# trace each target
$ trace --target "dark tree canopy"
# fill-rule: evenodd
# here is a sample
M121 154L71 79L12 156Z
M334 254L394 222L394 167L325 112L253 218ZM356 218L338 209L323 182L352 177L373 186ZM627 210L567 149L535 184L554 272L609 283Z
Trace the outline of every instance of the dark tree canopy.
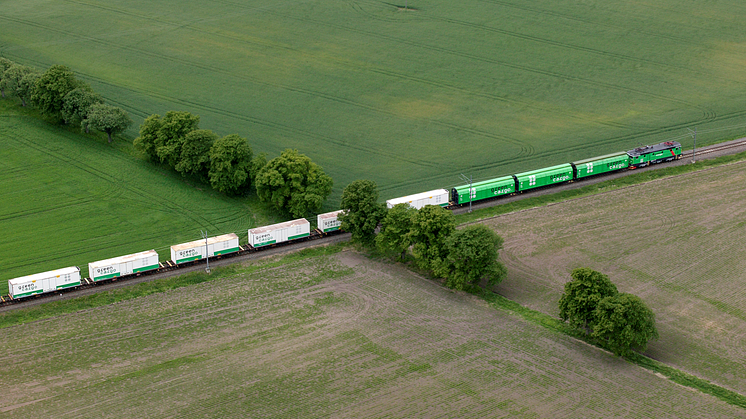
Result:
M260 200L271 203L274 207L295 217L301 217L312 211L319 211L325 199L331 193L333 182L320 166L312 162L310 158L300 153L296 150L287 149L279 156L269 161L258 173L256 179L256 188Z
M588 268L579 268L572 271L571 275L573 280L565 284L564 293L559 301L560 317L563 321L568 321L574 327L581 329L585 329L591 326L594 319L594 311L601 300L606 297L615 295L619 292L616 287L606 275Z
M181 157L175 169L183 175L189 174L206 176L210 168L210 149L217 140L218 136L210 130L198 129L188 133L185 137L181 150Z
M340 214L338 218L341 223L341 229L350 233L353 241L369 244L373 242L375 229L386 213L386 205L378 203L378 199L379 195L376 182L368 180L357 180L352 182L343 189L340 208L345 211Z
M15 65L14 62L4 57L0 57L0 96L5 97L5 89L4 85L5 73L8 69Z
M35 88L31 95L31 101L40 111L44 115L54 120L58 121L62 120L63 101L66 94L75 89L84 86L82 82L77 80L72 70L65 66L59 65L53 65L37 79Z
M653 313L638 296L623 293L603 298L598 304L595 311L595 318L591 336L617 355L627 355L631 354L632 349L644 351L649 340L658 338L658 333L655 326L655 319Z
M253 152L246 139L232 133L215 141L209 152L210 162L209 178L211 186L218 191L229 194L236 194L246 189L250 184L250 175Z
M0 89L3 93L4 98L6 94L9 96L19 96L18 89L21 84L22 79L27 75L34 72L33 68L17 64L13 64L4 71L0 76Z
M157 161L156 145L158 134L162 124L161 116L157 114L149 115L140 127L139 135L133 142L134 148L143 152L153 161Z
M156 140L156 153L161 162L164 162L171 167L175 167L178 163L181 157L181 149L187 134L192 131L198 129L199 117L188 112L182 111L169 111L160 121L160 125Z
M24 107L31 102L31 97L36 88L36 82L41 75L37 72L34 71L23 76L16 90L16 94L21 100Z
M118 134L124 131L131 125L132 121L129 117L126 111L121 108L102 103L94 103L88 110L86 119L82 123L87 132L89 128L91 128L105 132L108 136L108 142L112 143L112 135Z
M396 205L388 210L382 221L381 229L375 240L379 249L383 251L392 251L400 254L401 261L405 258L406 252L412 243L411 232L412 221L417 210L406 203Z
M94 92L89 88L76 88L66 94L63 100L62 116L66 123L71 124L79 124L86 119L90 107L94 104L103 103L102 97L98 94Z
M498 260L498 250L502 248L503 239L487 227L480 224L468 226L455 231L445 241L447 256L441 265L436 268L436 273L446 279L445 285L451 289L464 290L479 283L482 279L486 279L489 285L495 285L504 279L507 272L505 268Z
M453 213L439 206L427 205L418 211L413 218L412 229L413 253L422 267L432 269L436 267L446 259L448 252L446 245L446 240L455 230L455 219Z

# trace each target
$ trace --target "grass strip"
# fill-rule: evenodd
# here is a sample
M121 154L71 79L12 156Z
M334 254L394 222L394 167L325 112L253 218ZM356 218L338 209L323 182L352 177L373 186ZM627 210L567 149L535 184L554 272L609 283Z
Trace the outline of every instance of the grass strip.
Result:
M746 396L720 386L709 381L681 371L641 354L633 353L632 355L623 357L627 361L662 375L675 383L698 390L715 397L725 402L746 409ZM592 339L587 335L571 327L562 321L547 314L524 307L517 303L488 290L478 290L473 293L480 296L493 308L509 312L518 316L529 322L539 325L547 329L562 333L603 349Z
M522 210L528 209L581 197L593 195L602 192L607 192L664 178L680 175L705 169L746 160L746 151L737 154L729 155L706 160L700 160L695 164L688 164L635 173L619 178L609 180L575 189L529 198L481 209L475 210L471 213L456 215L457 224L463 224Z
M182 275L145 282L113 290L101 292L68 300L50 302L29 308L12 310L0 314L0 329L8 327L50 318L79 311L103 306L197 284L254 272L261 269L273 268L286 264L319 256L337 253L346 247L348 243L338 243L333 245L308 248L282 256L281 258L268 261L260 261L248 266L236 264L221 267L213 268L211 275L201 271L193 272Z

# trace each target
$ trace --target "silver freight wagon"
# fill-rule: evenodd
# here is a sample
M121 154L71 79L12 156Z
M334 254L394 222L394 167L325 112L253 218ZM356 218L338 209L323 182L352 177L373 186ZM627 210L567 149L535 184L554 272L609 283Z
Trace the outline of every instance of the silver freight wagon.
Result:
M95 281L137 273L159 268L159 256L155 250L150 250L142 252L100 261L89 263L89 275L91 279Z
M12 298L19 298L70 287L76 286L81 284L80 267L68 267L55 270L26 276L12 279L8 281L9 293Z
M248 240L250 245L254 248L292 240L309 236L310 234L310 223L305 219L302 218L286 222L257 228L248 230Z
M171 246L171 260L176 264L205 258L205 248L207 243L207 256L210 257L239 251L239 238L235 233L222 235L209 238Z
M325 233L328 232L335 231L340 229L341 223L338 219L338 215L344 211L342 210L317 215L317 223L318 229Z
M434 205L443 207L449 205L449 192L443 189L434 190L403 197L391 199L386 201L387 207L392 209L396 204L406 203L418 210L427 205Z

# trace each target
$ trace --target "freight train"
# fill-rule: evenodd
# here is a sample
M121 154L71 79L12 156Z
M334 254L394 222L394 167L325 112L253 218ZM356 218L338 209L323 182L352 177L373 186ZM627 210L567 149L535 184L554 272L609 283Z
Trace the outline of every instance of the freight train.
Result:
M339 231L341 222L337 219L342 210L317 215L317 229L312 232L308 221L303 218L273 225L260 227L248 230L248 246L240 247L238 235L232 233L171 246L171 260L161 263L157 251L151 250L89 263L89 278L81 278L79 267L70 267L8 280L9 296L12 300L81 286L99 281L123 278L161 269L171 269L206 258L233 254L251 250L259 250L282 243L304 239L313 235L321 236ZM456 206L523 192L532 189L549 186L625 169L631 169L682 158L681 144L677 142L665 142L655 145L636 148L630 151L616 153L492 179L455 187L450 190L441 189L393 199L386 201L388 208L400 203L407 203L418 210L426 205Z
M634 169L654 164L680 159L682 155L681 143L670 141L650 146L639 147L626 152L620 152L540 169L496 178L455 187L450 190L440 189L388 200L386 205L391 209L395 204L406 203L418 209L426 205L451 206L458 206L526 191L626 169Z

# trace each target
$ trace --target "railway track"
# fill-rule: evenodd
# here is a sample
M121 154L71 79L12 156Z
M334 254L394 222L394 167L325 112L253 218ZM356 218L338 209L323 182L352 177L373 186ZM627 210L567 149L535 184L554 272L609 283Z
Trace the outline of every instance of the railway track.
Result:
M205 259L201 259L177 264L170 260L163 262L159 262L159 268L135 274L95 281L90 278L81 278L81 285L55 291L38 294L28 297L14 299L9 295L0 296L0 312L12 309L17 309L52 301L62 300L106 290L118 288L129 285L179 275L190 272L202 270L207 263ZM221 266L239 261L254 259L261 257L279 254L301 249L316 245L330 244L349 239L349 234L339 231L323 233L315 229L308 237L257 248L247 245L239 246L239 251L209 258L210 266Z
M81 285L15 300L9 295L0 296L0 312L12 309L34 305L49 301L72 298L81 294L98 292L99 288L103 290L182 274L202 269L206 262L203 258L200 260L177 264L171 261L159 262L159 269L126 276L97 281L86 278L81 279ZM689 163L688 159L694 157L713 158L746 150L746 138L726 142L701 148L696 151L692 150L683 151L681 159L662 165L652 165L632 171L625 170L559 185L481 201L472 205L472 210L490 207L531 197L573 189L596 183L629 175L636 172ZM314 246L308 242L318 242L317 245L328 244L349 239L349 234L340 232L322 233L315 229L309 237L258 248L254 248L248 245L240 246L240 251L211 258L210 262L214 267L231 263L235 260L246 260ZM455 205L445 207L457 214L469 212L469 204L461 206Z

